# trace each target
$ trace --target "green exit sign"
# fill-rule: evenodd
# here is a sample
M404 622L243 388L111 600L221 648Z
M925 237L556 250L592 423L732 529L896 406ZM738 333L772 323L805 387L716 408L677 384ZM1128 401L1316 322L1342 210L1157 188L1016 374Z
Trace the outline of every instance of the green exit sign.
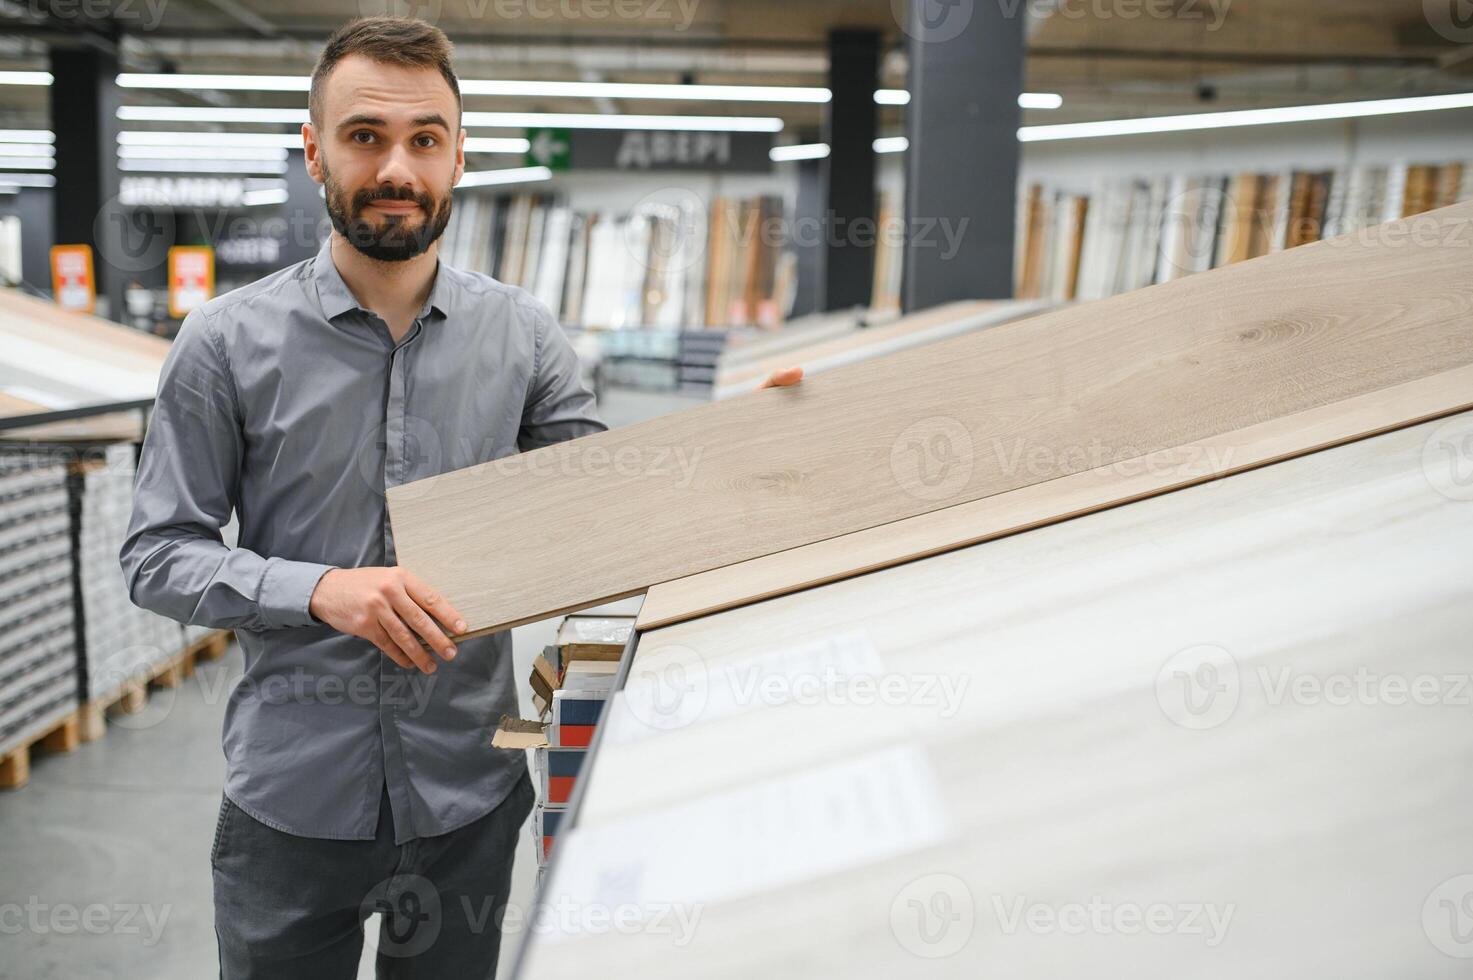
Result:
M525 165L546 167L554 171L564 171L569 168L571 145L570 133L568 129L535 127L526 129L526 137L529 142L529 147L525 155Z

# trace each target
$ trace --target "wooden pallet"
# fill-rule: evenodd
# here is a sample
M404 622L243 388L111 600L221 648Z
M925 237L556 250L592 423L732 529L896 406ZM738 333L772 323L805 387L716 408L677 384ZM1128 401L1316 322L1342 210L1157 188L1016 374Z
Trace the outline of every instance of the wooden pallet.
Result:
M56 719L40 727L30 740L12 749L0 759L0 789L17 789L27 784L30 777L30 753L33 748L49 752L71 752L83 741L80 736L81 712L75 709L68 709Z
M200 662L220 660L228 648L230 633L222 630L213 632L198 639L173 656L149 667L123 682L112 692L94 699L79 709L81 741L90 742L102 737L106 730L106 717L109 712L127 715L135 714L143 710L148 700L148 692L151 687L175 689L194 673L195 666Z
M204 661L213 661L221 659L227 651L232 633L227 630L217 630L198 639L188 646L185 651L187 655L192 656L195 662Z
M78 708L67 710L40 726L31 738L0 756L0 789L17 789L27 784L30 776L30 753L33 748L48 752L70 752L82 743L94 741L105 733L107 713L134 714L146 707L149 687L176 688L193 673L197 662L220 660L228 648L230 632L216 631L196 640L174 656L149 667L123 682L115 690Z

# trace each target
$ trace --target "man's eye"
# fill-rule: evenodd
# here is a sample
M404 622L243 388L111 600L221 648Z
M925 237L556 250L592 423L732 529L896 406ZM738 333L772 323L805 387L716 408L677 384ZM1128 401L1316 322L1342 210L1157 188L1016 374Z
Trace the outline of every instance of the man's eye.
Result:
M353 141L362 143L370 141L375 137L371 131L361 130L353 133L352 136Z
M437 144L437 140L433 136L424 135L417 138L419 145L423 148L430 148Z

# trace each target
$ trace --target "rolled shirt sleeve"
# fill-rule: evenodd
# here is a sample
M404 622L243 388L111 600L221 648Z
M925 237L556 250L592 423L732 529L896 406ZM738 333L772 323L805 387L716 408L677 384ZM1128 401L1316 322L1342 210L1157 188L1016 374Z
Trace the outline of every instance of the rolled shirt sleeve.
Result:
M155 405L139 463L133 508L120 559L130 597L138 605L178 621L215 628L267 629L319 625L307 607L318 580L335 566L260 555L248 549L225 546L221 532L236 505L245 438L223 343L202 310L188 314L162 368Z

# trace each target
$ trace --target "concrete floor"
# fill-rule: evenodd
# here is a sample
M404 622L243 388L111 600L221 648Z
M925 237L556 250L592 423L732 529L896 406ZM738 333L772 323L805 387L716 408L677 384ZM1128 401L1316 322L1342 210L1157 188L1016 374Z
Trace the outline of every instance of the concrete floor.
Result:
M179 689L154 691L144 712L110 721L106 736L67 755L34 755L30 785L0 797L0 978L23 980L196 980L217 975L209 858L223 781L220 729L224 703L242 664L234 644L223 661L205 664ZM600 410L611 426L625 424L703 401L678 395L612 390ZM513 630L515 677L524 679L537 652L554 637L555 619ZM529 829L519 836L511 900L525 907L532 895L537 862ZM501 976L507 976L521 937L508 933L503 944ZM359 977L372 977L372 950L366 946ZM612 604L610 610L636 612L640 598ZM530 691L523 686L523 717L532 717Z

